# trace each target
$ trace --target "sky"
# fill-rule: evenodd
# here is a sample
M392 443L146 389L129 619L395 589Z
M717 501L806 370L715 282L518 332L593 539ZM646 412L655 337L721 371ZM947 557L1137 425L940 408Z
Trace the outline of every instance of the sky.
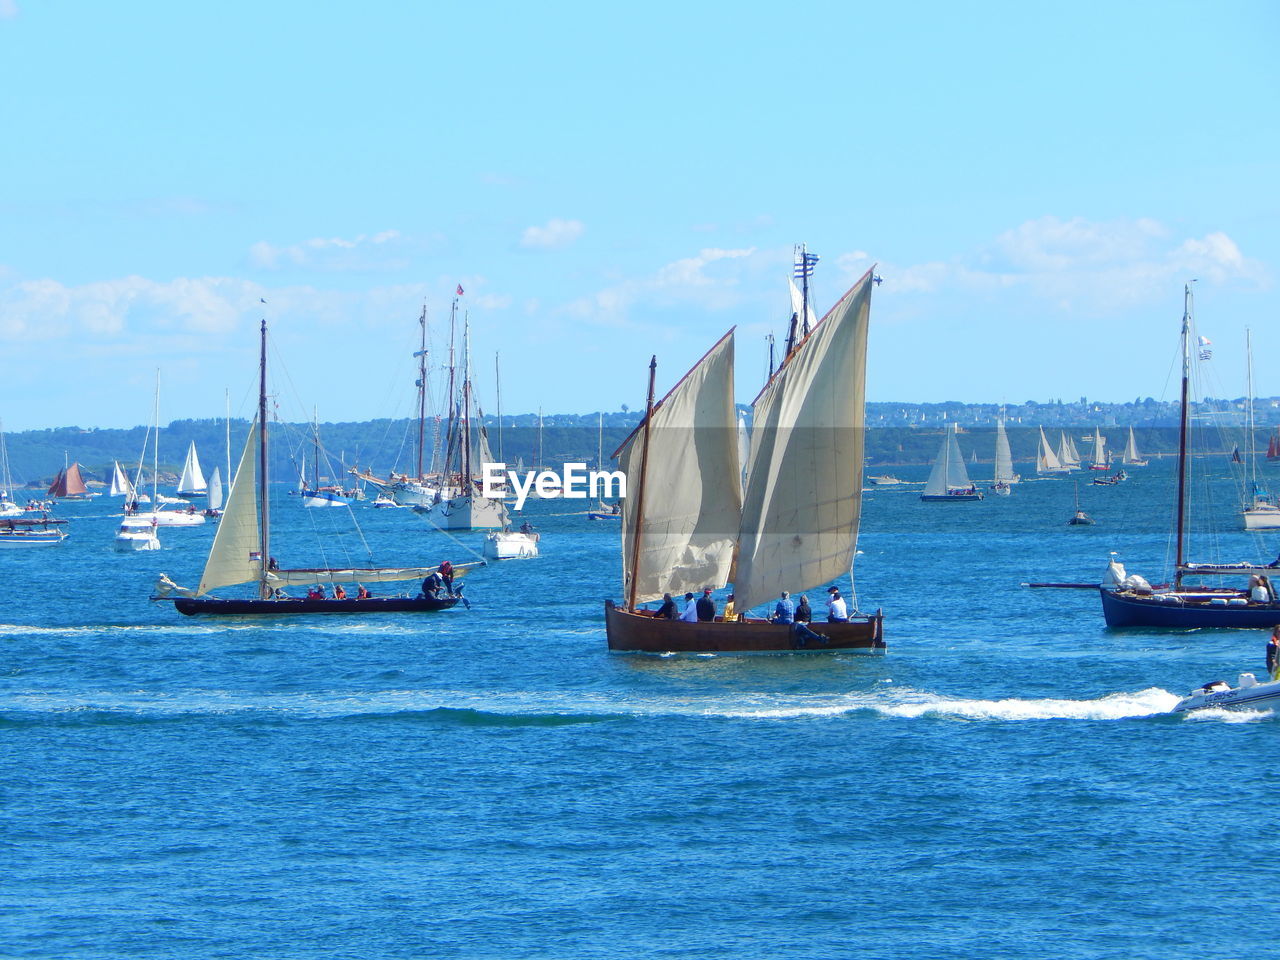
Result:
M820 255L812 287L820 315L873 263L883 280L873 296L866 397L876 402L1168 398L1186 281L1196 278L1196 313L1226 395L1245 393L1245 327L1252 329L1256 393L1280 395L1280 123L1280 5L1268 2L997 3L553 3L127 2L0 0L0 417L5 429L132 426L150 421L158 369L161 421L248 413L255 394L257 322L268 319L281 416L343 422L410 414L420 310L428 308L433 362L444 361L452 296L461 285L479 394L492 413L498 362L504 412L587 412L643 406L650 353L664 391L729 327L737 325L737 395L749 402L766 375L766 334L784 336L794 244Z

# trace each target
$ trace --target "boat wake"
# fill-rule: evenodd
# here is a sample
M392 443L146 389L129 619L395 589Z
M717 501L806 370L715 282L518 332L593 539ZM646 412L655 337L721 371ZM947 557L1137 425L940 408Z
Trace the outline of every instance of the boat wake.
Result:
M673 698L622 697L570 691L493 693L456 690L321 691L288 694L205 690L149 693L145 691L85 693L46 691L12 692L0 699L0 709L36 716L53 715L80 722L119 722L130 718L145 721L216 717L428 723L464 726L549 726L654 717L782 721L837 719L863 713L904 720L928 719L1007 722L1059 720L1114 721L1167 714L1180 698L1164 690L1151 688L1133 693L1117 693L1091 700L1045 699L966 699L901 689L834 695L775 695ZM1209 710L1184 715L1192 721L1249 722L1273 716L1270 711Z

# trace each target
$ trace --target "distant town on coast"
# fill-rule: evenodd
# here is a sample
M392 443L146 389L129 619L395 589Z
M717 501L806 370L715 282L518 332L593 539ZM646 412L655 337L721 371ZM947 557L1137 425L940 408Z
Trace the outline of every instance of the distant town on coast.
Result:
M1128 428L1133 426L1142 454L1156 457L1177 452L1178 402L1142 398L1123 403L1083 399L1012 403L962 403L867 402L866 460L868 465L923 464L935 457L944 427L956 423L965 456L984 462L992 461L995 424L1004 417L1015 462L1034 462L1041 427L1055 440L1057 431L1089 432L1101 427L1110 449L1122 448ZM281 482L295 477L320 449L321 477L337 477L356 467L382 473L416 471L417 420L380 419L360 422L272 424L281 441L274 443L273 474ZM483 418L494 457L531 468L580 461L595 466L600 450L607 465L612 452L639 423L642 411L624 407L620 411L577 414L525 414ZM10 433L5 438L13 484L34 489L45 485L69 462L78 462L87 482L107 482L115 461L130 470L135 468L147 428L140 426L124 429L69 426ZM209 466L228 463L226 419L175 420L160 430L159 481L176 481L189 445L194 442ZM1193 405L1193 426L1211 428L1197 446L1202 450L1246 450L1248 402L1243 398L1204 400ZM1261 453L1280 422L1280 397L1254 398L1254 446ZM249 424L243 420L230 421L231 448L237 455ZM431 418L426 429L428 451L438 448L444 425ZM750 407L739 404L740 413L749 418Z

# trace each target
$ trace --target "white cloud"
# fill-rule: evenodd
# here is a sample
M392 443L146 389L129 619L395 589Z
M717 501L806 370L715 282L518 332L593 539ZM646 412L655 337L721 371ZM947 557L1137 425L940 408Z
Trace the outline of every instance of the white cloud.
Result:
M520 247L535 249L546 249L563 247L573 242L581 236L585 229L583 222L575 220L552 219L544 226L530 226L524 230L520 240Z
M327 271L373 270L402 266L402 252L399 248L404 239L398 230L386 230L372 235L359 235L353 238L331 237L318 237L290 245L278 246L265 241L258 241L251 246L248 253L250 264L265 271L296 267Z
M1005 290L1021 291L1034 300L1060 309L1105 314L1159 299L1182 282L1195 276L1221 283L1236 280L1256 284L1268 282L1263 265L1244 257L1235 242L1223 232L1212 232L1200 238L1177 238L1167 225L1147 218L1089 221L1079 217L1065 220L1049 216L1025 222L999 235L983 248L958 255L953 260L902 265L882 264L878 271L886 277L886 289L913 294L991 294Z

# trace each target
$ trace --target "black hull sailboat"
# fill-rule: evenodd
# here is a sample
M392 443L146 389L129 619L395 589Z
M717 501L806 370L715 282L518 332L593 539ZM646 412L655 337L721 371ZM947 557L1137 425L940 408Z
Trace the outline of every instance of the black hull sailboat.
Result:
M332 599L328 598L287 598L258 599L254 598L226 599L207 597L177 598L173 601L176 611L188 616L203 615L225 615L238 616L251 615L288 616L296 614L348 614L430 612L450 609L462 601L460 596L430 597L421 595L415 596Z
M364 593L370 583L422 580L440 573L436 566L316 568L282 568L271 555L271 503L268 496L266 322L262 320L258 412L246 441L219 526L197 590L187 590L160 575L153 600L170 600L183 615L272 616L430 612L448 610L464 600L451 581L484 562L460 564L440 576L440 584L423 583L423 591L418 595L331 597L324 595L324 587L350 583L352 592ZM258 597L226 598L208 596L209 590L241 584L256 585ZM288 596L287 588L307 588L307 597ZM312 595L318 587L321 596Z
M1114 561L1109 582L1099 588L1103 612L1107 627L1198 628L1258 628L1280 624L1280 604L1270 578L1280 573L1280 563L1261 565L1242 563L1217 564L1190 562L1185 559L1188 507L1189 429L1193 297L1190 283L1184 287L1184 312L1181 335L1182 363L1178 461L1176 474L1175 559L1173 582L1169 587L1153 588L1139 577L1128 577ZM1247 590L1183 585L1185 577L1250 577Z

